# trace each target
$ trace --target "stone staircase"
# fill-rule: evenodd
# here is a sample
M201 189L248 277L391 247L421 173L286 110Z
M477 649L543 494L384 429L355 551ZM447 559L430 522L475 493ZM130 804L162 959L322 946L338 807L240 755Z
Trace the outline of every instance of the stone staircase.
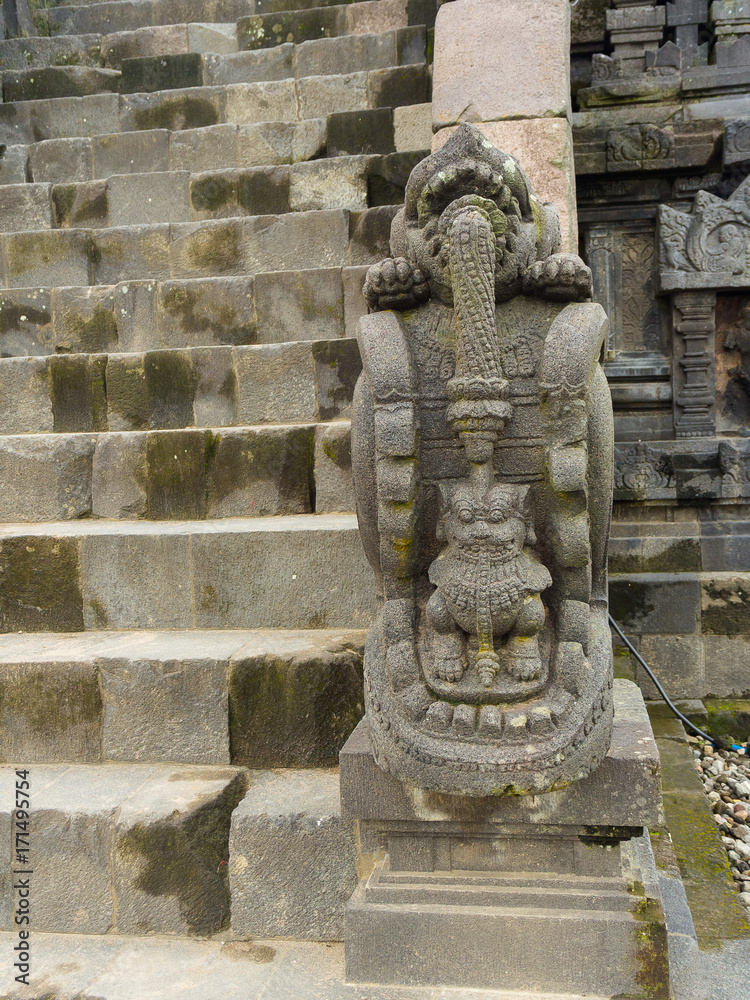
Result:
M361 649L374 606L374 580L359 542L351 484L349 411L360 364L354 332L365 307L360 291L366 267L387 254L389 230L411 168L430 149L430 56L435 0L386 0L334 5L286 0L121 0L35 9L35 37L0 40L0 267L0 761L0 825L9 839L16 765L31 770L34 930L51 932L255 936L340 941L343 906L356 884L354 836L340 818L337 752L362 714ZM11 886L0 884L0 930L12 929Z

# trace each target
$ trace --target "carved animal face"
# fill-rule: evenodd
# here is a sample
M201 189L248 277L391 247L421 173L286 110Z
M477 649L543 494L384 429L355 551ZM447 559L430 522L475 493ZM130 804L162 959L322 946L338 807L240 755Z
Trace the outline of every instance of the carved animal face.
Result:
M452 492L444 520L446 538L450 549L469 558L475 557L481 553L510 557L521 552L526 540L528 527L522 507L522 500L516 487L496 486L483 495L479 492L465 485L460 485Z

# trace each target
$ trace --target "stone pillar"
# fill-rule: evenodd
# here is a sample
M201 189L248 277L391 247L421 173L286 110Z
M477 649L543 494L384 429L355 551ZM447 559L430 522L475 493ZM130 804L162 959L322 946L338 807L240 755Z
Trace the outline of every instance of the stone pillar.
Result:
M666 18L666 8L655 6L656 0L613 0L614 10L607 11L606 22L614 52L614 59L622 64L622 76L636 76L644 73L647 67L647 54L651 54L654 60L661 45Z
M572 134L570 124L570 0L456 0L441 7L436 21L433 90L433 151L439 148L461 121L476 124L495 146L520 159L539 199L555 203L561 220L563 250L576 253L578 245Z
M675 40L683 55L682 64L684 68L700 65L705 65L707 61L707 43L699 44L699 28L708 22L708 0L675 0L667 3L667 25L675 30Z
M716 64L721 67L731 67L744 66L750 63L750 0L715 0L711 7L711 18L716 39L714 52Z
M715 411L716 391L714 370L715 362L715 321L716 293L712 291L682 291L673 295L673 325L675 333L674 353L675 361L673 372L674 383L675 431L677 438L714 436L716 431Z

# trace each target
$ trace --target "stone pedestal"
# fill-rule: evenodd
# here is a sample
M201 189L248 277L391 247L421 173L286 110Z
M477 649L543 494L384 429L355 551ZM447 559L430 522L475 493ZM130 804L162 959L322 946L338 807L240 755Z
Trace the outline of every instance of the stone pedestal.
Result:
M613 743L602 765L588 777L557 791L537 795L484 798L449 796L404 785L375 765L366 721L359 724L340 754L342 811L358 821L361 872L367 872L348 904L345 921L347 978L353 982L620 995L636 998L669 998L666 930L647 828L662 822L658 754L641 694L634 684L616 680Z

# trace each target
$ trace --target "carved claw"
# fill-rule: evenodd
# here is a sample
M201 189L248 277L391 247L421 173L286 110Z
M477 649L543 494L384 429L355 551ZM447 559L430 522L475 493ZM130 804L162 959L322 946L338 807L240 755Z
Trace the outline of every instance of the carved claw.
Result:
M528 681L536 679L539 675L542 667L537 637L530 637L516 636L508 639L508 649L507 668L510 674L517 680Z
M445 656L436 659L435 664L436 673L439 678L450 683L455 683L461 680L464 672L464 667L461 659Z
M567 253L558 253L532 265L525 273L523 283L523 292L528 295L539 295L548 299L560 301L583 301L592 298L592 276L590 268L576 255Z
M402 311L413 308L430 298L429 285L421 270L402 257L386 259L370 267L366 276L363 293L372 311L391 309Z

